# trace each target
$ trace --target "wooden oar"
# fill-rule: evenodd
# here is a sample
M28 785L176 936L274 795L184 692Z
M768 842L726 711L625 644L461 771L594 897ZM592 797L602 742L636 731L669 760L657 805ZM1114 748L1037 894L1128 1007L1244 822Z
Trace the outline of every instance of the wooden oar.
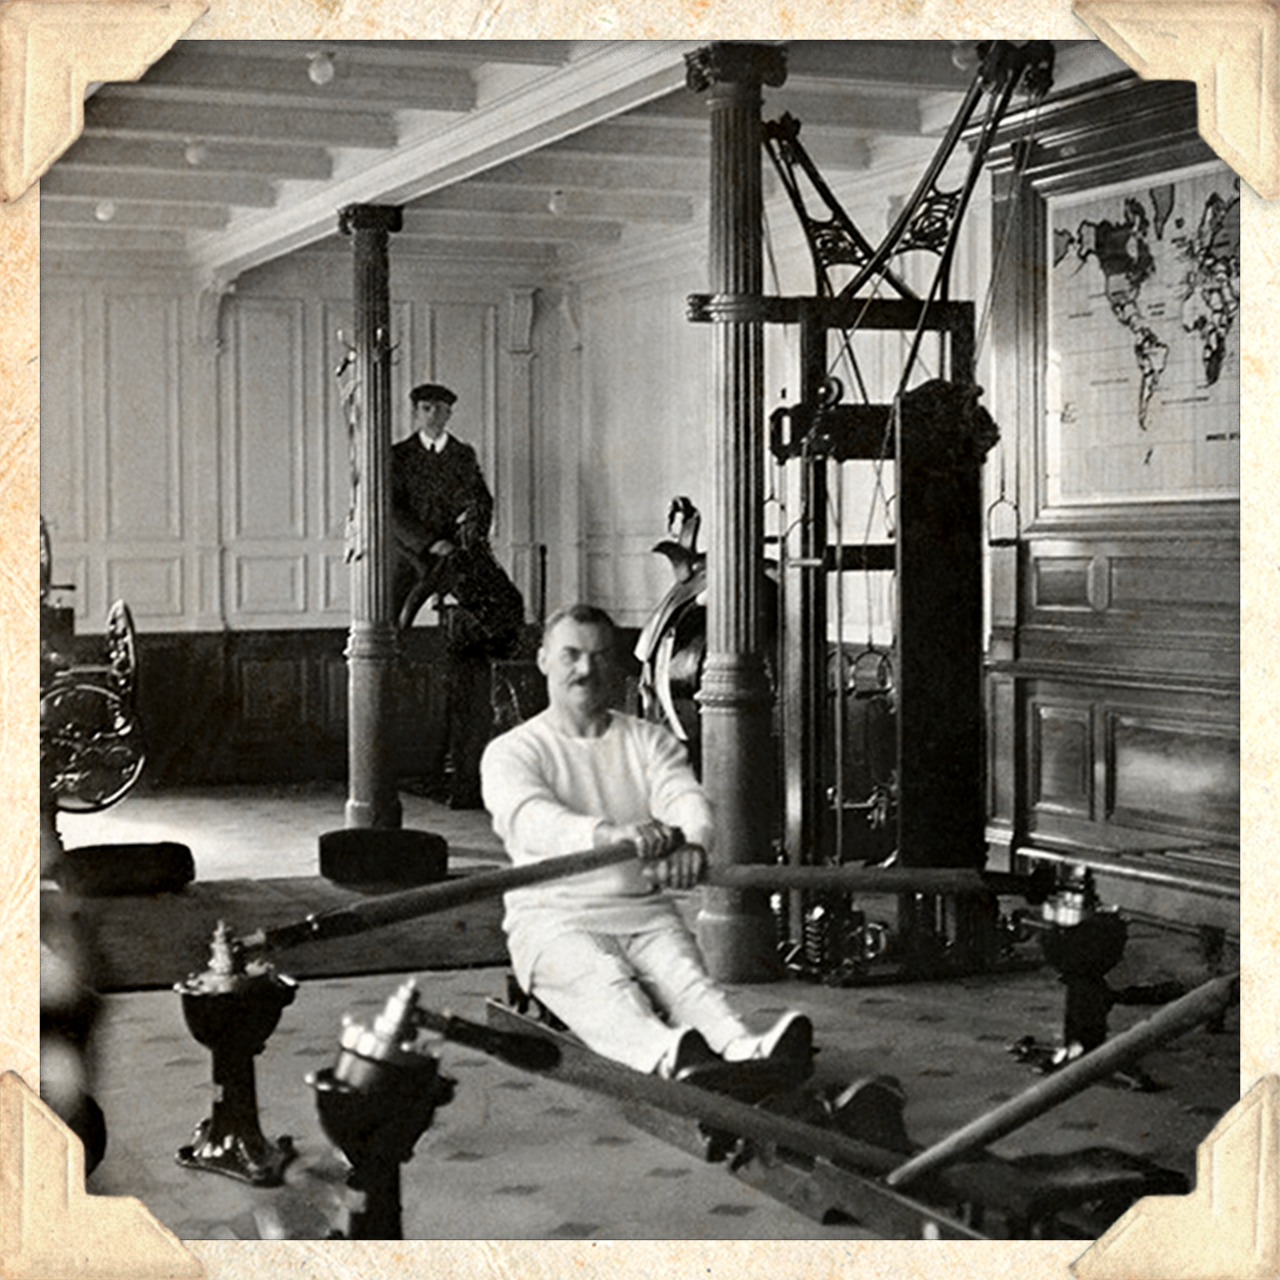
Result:
M237 940L246 951L282 951L304 943L350 935L447 910L515 889L627 862L638 855L634 842L624 841L609 846L514 867L478 873L310 915L299 921L260 930ZM799 889L891 894L904 893L940 894L1010 893L1041 900L1046 886L1037 878L965 869L842 866L798 867L775 864L736 865L710 868L704 883L720 888L779 890Z
M1017 1129L1068 1098L1184 1032L1219 1015L1231 1002L1239 1000L1239 970L1232 974L1210 980L1113 1039L1105 1042L1021 1093L915 1155L889 1173L885 1180L890 1187L902 1187Z
M560 1063L561 1052L556 1043L545 1037L501 1030L461 1018L448 1011L438 1012L420 1006L415 1012L416 1022L454 1042L485 1052L522 1070L541 1072L551 1071Z
M341 937L443 911L514 889L586 872L635 859L638 853L634 842L624 841L607 846L524 865L461 877L457 879L369 899L359 903L309 915L302 920L256 931L237 940L248 951L266 950L281 951L304 943Z
M719 888L854 892L873 894L917 893L933 895L994 893L1022 896L1033 902L1043 901L1053 889L1053 875L1029 876L964 868L867 867L858 865L798 866L783 864L734 864L709 869L705 883Z

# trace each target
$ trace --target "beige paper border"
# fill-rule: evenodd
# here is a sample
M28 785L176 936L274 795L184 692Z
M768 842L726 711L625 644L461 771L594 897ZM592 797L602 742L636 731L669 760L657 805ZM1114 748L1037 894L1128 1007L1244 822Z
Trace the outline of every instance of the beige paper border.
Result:
M20 198L82 132L84 93L91 82L135 80L209 7L204 0L11 0L0 9L0 83L3 87L4 110L0 117L0 200Z
M1199 130L1201 137L1265 199L1280 197L1280 6L1269 0L1075 0L1075 13L1132 69L1146 79L1189 80L1197 84Z
M6 979L0 997L0 1069L38 1083L37 707L38 647L36 602L39 294L38 191L0 209L0 625L0 809L7 819L0 842L0 951ZM781 0L624 4L603 0L557 0L506 7L502 0L424 5L407 0L217 0L192 31L193 38L540 38L626 39L1088 38L1066 0L992 0L979 7L960 0L875 0L815 6L801 18ZM1082 1250L1071 1242L1014 1242L991 1245L826 1242L546 1243L402 1242L187 1242L187 1250L215 1280L305 1273L316 1277L510 1276L646 1277L695 1271L704 1275L1018 1277L1062 1276ZM1244 490L1242 498L1244 758L1243 843L1249 863L1243 906L1242 1092L1280 1067L1280 1028L1272 1011L1280 1007L1280 924L1267 910L1280 888L1268 810L1279 742L1267 642L1277 633L1276 535L1269 512L1280 480L1266 431L1279 388L1280 343L1269 341L1280 320L1280 209L1246 191L1242 204L1245 295L1242 319ZM1165 1236L1158 1246L1117 1272L1085 1262L1079 1274L1148 1277L1153 1280L1180 1275ZM180 1275L170 1255L141 1268L131 1252L98 1256L65 1276L117 1274L126 1257L133 1276ZM1198 0L1131 0L1123 7L1177 23ZM1214 1279L1265 1273L1243 1269L1225 1251ZM11 1268L0 1256L0 1275L26 1280L55 1272ZM1275 8L1271 0L1221 0L1212 8L1220 18L1233 4ZM0 1210L15 1189L0 1156ZM45 1112L18 1081L27 1117ZM58 5L70 0L11 0L0 7ZM10 1126L0 1131L0 1149L9 1153L18 1138ZM58 1146L73 1183L80 1166ZM110 0L80 0L112 8ZM54 1203L68 1193L54 1186Z

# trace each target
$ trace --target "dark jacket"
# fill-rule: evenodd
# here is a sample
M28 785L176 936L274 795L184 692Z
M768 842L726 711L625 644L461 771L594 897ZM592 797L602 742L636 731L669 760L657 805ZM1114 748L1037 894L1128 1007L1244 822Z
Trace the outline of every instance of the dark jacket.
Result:
M491 523L494 503L473 447L451 436L441 451L428 450L417 433L392 446L392 519L396 540L420 556L440 539L463 544L486 537ZM465 517L466 532L460 536L459 517Z
M523 597L495 558L487 540L494 504L473 448L451 436L441 451L428 450L416 434L392 447L392 524L398 552L392 583L392 602L399 628L407 629L430 596L453 596L468 616L451 627L450 648L460 652L474 650L501 657L515 644L523 617ZM429 550L440 540L447 540L455 550L441 558Z

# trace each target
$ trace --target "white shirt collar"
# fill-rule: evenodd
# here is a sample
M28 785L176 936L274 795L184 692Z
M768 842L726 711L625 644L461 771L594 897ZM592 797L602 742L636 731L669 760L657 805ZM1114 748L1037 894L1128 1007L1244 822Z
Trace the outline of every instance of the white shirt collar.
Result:
M450 439L450 433L445 428L435 440L429 440L420 433L418 433L419 439L423 445L428 451L439 452L443 451Z

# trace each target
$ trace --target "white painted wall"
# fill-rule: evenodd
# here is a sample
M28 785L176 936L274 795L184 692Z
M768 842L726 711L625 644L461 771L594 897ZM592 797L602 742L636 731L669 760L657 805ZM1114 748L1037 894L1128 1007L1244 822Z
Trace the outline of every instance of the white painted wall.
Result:
M203 337L201 302L195 293L154 281L75 282L42 281L41 405L41 506L53 540L55 582L75 584L67 602L74 603L82 630L99 630L111 600L123 596L152 630L197 630L218 624L218 394L215 346Z
M343 627L349 607L342 532L349 500L348 439L335 372L351 329L351 261L345 253L308 251L249 273L221 300L179 279L47 277L42 290L42 508L53 535L56 580L75 582L79 629L96 630L112 598L125 597L144 631ZM537 604L537 548L547 546L547 607L580 597L604 605L622 624L639 625L670 583L669 568L651 547L664 535L668 503L682 493L706 509L714 447L709 327L686 320L686 296L707 289L705 215L685 232L594 252L554 276L478 265L425 267L391 253L394 436L405 433L408 389L422 379L445 381L460 393L452 426L477 449L497 498L494 547L526 595L531 616ZM768 287L794 294L812 292L812 268L788 207L772 202ZM905 195L916 174L908 165L839 192L872 240L880 237L893 195ZM771 328L767 337L766 411L796 397L795 333ZM983 299L989 231L981 201L969 224L952 296ZM866 369L891 387L901 344L891 340ZM863 537L867 494L849 484L847 529ZM849 630L864 635L867 591L846 591Z
M344 528L350 497L349 439L335 373L352 330L351 263L338 254L302 254L244 276L219 304L179 279L45 280L42 301L42 509L53 539L56 581L72 583L80 630L95 631L112 598L127 598L143 631L343 626L348 618L348 574L344 559ZM394 439L407 434L407 391L420 380L444 380L460 393L451 429L475 446L496 495L494 546L527 592L532 570L529 444L534 359L526 317L533 285L472 271L463 278L392 269Z

